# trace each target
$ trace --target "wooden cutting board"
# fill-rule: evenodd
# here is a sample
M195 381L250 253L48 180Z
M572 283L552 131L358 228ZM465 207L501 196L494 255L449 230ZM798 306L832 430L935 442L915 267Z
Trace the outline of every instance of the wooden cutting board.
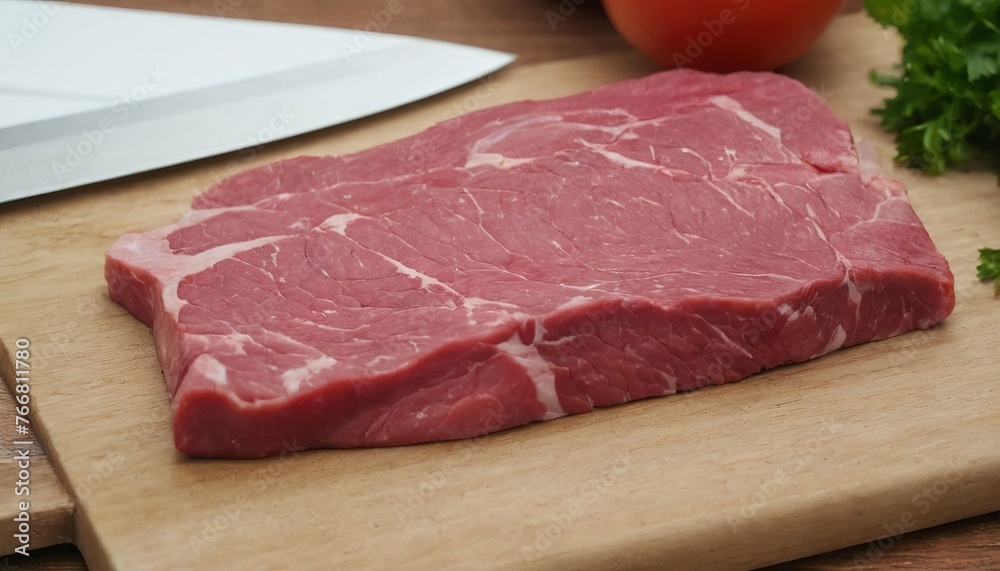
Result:
M958 302L954 315L941 327L838 352L808 363L779 368L735 384L621 406L472 440L388 449L306 452L258 461L210 461L185 459L173 449L169 423L170 409L149 331L106 297L102 253L121 233L142 231L176 221L195 194L228 173L302 153L343 153L416 132L451 113L528 97L555 97L652 70L628 52L592 59L512 67L483 83L371 119L268 146L251 156L236 154L0 207L1 335L9 346L17 336L30 336L34 349L33 418L76 505L76 541L93 569L230 568L429 568L478 566L500 568L734 568L759 566L881 538L866 555L874 562L894 541L886 536L1000 509L1000 390L995 350L1000 343L1000 300L973 276L977 247L1000 244L1000 193L993 173L975 172L933 179L891 167L892 142L867 112L883 95L865 81L869 68L889 69L899 43L858 15L840 18L815 50L788 72L819 91L856 132L876 145L888 169L910 187L912 203L956 273Z
M17 408L22 404L16 402L5 386L0 386L0 481L8 486L8 493L0 494L0 556L14 554L17 549L32 550L73 541L73 503L63 488L47 456L40 440L30 424L31 418L29 413L28 423L16 420ZM0 345L0 378L5 380L19 378L15 370L9 367L17 361L7 356L4 346ZM30 387L32 376L21 374L22 383ZM20 362L30 367L32 362L30 358ZM0 569L4 569L4 560L0 559ZM27 533L20 527L27 523ZM27 469L27 479L21 472ZM12 346L18 338L12 338ZM29 409L31 396L29 388ZM22 369L32 373L31 369Z

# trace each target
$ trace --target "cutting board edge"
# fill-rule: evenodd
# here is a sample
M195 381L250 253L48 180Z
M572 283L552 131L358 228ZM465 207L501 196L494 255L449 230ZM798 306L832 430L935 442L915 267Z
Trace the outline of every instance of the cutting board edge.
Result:
M52 448L48 445L47 438L36 419L33 405L29 411L30 435L39 441L38 446L34 446L31 455L31 479L38 481L47 477L54 478L57 491L52 498L39 499L37 495L38 483L28 489L36 492L35 497L24 496L32 506L38 506L40 501L44 502L40 511L37 507L29 507L33 534L30 532L30 549L37 549L66 543L73 540L76 528L74 521L76 506L66 484L67 480L54 459L48 452ZM4 338L0 335L0 380L4 385L8 394L3 396L1 406L7 406L9 399L13 403L15 381L13 356ZM0 552L11 555L20 544L11 534L4 534L0 544ZM5 530L8 522L13 530L13 518L5 519ZM0 430L0 434L13 427L7 426ZM17 438L10 435L11 441ZM39 528L43 529L42 533L38 533Z
M86 513L86 507L78 506L75 511L74 522L74 544L78 548L86 563L89 571L103 571L116 569L111 562L108 552L96 529Z
M774 555L761 554L763 550L733 549L730 542L723 548L696 549L691 546L719 545L722 538L738 536L726 518L698 518L704 524L693 530L688 527L682 530L668 524L649 529L625 545L618 539L593 542L589 551L563 552L539 558L537 567L547 569L576 568L637 569L659 569L665 559L685 561L689 568L721 569L755 569L855 546L869 544L868 561L859 562L867 566L877 563L902 537L921 530L956 521L1000 511L1000 488L996 474L1000 474L1000 455L990 463L982 463L973 474L966 474L966 484L950 491L982 484L978 495L950 495L962 501L936 505L925 514L914 515L913 495L896 494L910 499L910 502L887 504L880 509L877 516L866 516L863 522L851 517L851 512L867 498L892 497L887 490L898 486L898 478L887 478L885 489L868 489L865 495L847 503L831 496L827 502L808 502L808 509L799 499L787 498L774 502L779 509L784 504L801 508L798 519L787 511L756 519L762 526L740 538L744 544L769 545ZM830 515L813 520L811 530L796 526L802 536L826 538L824 531L838 524L844 530L855 529L854 535L842 531L840 541L816 541L809 543L775 543L772 538L786 536L792 531L781 527L817 512ZM913 494L942 482L942 477L923 479L914 478L909 485L916 485ZM687 539L662 548L662 537L674 531L690 535ZM909 513L917 522L899 535L891 536L886 525L895 530L907 521L903 513ZM726 557L733 552L747 554L744 558Z

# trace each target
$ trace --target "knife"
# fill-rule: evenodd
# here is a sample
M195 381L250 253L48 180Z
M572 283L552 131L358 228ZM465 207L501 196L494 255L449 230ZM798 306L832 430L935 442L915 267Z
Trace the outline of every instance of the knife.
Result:
M406 7L389 3L400 10L375 14L366 29L356 30L46 2L16 0L0 2L0 37L9 45L0 47L0 203L145 171L262 144L367 116L418 100L477 79L512 62L515 55L439 41L381 33Z

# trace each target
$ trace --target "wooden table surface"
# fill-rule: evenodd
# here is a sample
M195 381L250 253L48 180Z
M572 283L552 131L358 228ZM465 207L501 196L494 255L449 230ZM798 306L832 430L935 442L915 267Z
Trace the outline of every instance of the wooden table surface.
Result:
M514 52L520 57L518 64L565 59L631 49L608 24L598 0L525 0L463 1L459 0L399 0L403 10L392 18L382 31L428 37ZM863 545L775 566L771 570L823 569L1000 569L1000 516L992 514L907 534L885 550ZM373 11L385 10L389 0L342 0L335 2L320 0L104 0L86 0L87 3L233 17L359 28L374 20ZM0 569L86 569L83 559L72 546L63 545L33 551L30 558L15 556L0 558ZM565 15L553 26L547 16L548 10L558 13L561 8ZM858 73L868 72L861 62ZM848 2L849 8L856 7L857 2Z

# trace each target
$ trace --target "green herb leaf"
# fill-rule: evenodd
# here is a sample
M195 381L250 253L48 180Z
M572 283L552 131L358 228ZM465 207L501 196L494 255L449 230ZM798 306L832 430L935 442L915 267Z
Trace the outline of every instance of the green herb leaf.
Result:
M983 248L979 250L979 259L981 263L977 267L978 277L982 280L993 280L995 288L996 295L1000 296L1000 249Z
M871 73L871 79L875 84L895 90L896 94L873 112L880 116L883 127L896 134L897 160L933 174L964 165L971 156L980 156L1000 166L1000 0L864 0L865 9L881 26L897 28L905 41L898 75Z
M988 77L996 74L998 70L997 62L993 59L981 54L969 54L967 62L967 67L968 77L971 82L983 77Z

